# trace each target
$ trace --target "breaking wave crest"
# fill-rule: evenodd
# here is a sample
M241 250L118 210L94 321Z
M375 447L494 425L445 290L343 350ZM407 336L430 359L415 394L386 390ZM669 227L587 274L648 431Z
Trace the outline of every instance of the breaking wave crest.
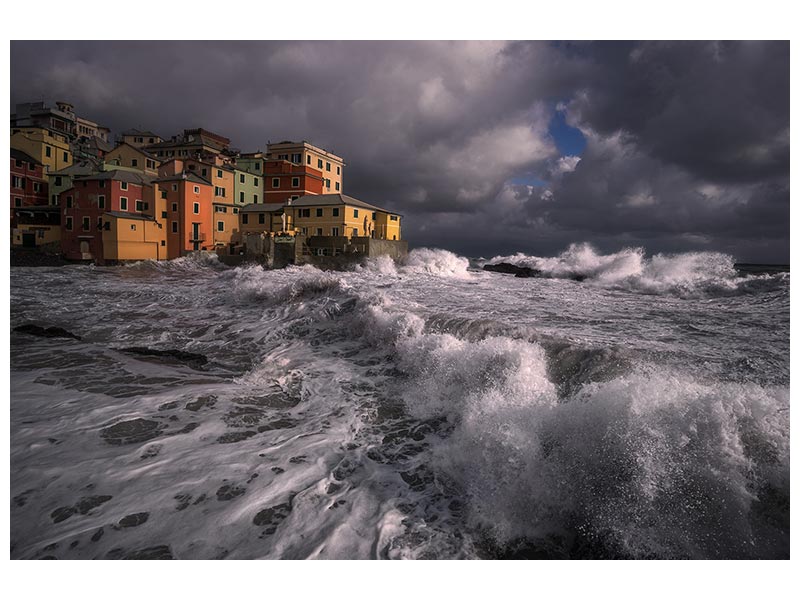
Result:
M443 421L448 425L427 437L432 447L426 465L435 472L425 493L432 497L446 489L467 501L463 519L488 556L515 556L667 558L756 558L785 556L788 551L789 441L787 388L715 381L641 361L621 360L618 353L514 337L485 324L450 324L450 334L439 316L432 321L396 305L383 294L359 292L333 277L310 271L274 297L294 303L317 301L318 318L338 323L339 336L349 342L359 340L390 360L402 376L396 379L396 392L409 416L421 422ZM673 273L682 269L658 258L649 272ZM565 387L564 373L574 377Z
M468 273L469 260L446 250L434 248L421 248L411 250L406 257L397 262L388 257L384 256L371 259L359 270L385 275L422 275L460 279L467 279L472 276Z
M730 255L714 252L692 252L677 254L657 254L648 258L642 248L627 248L615 253L604 255L587 243L569 245L568 249L556 257L538 257L519 253L507 256L496 256L484 264L508 263L537 270L545 277L582 280L605 287L624 289L652 294L671 293L683 296L708 295L734 295L752 292L779 286L786 275L740 277L734 267L734 260Z

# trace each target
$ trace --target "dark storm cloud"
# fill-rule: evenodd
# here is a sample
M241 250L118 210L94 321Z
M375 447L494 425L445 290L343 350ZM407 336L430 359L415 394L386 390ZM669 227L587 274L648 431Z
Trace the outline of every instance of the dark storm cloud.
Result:
M116 130L143 126L169 137L184 128L201 126L228 135L244 152L264 147L267 140L308 139L346 157L345 192L405 213L404 231L413 244L437 245L473 255L518 250L548 254L574 241L590 241L614 251L623 245L643 245L650 251L709 249L728 251L747 259L784 260L788 245L788 43L635 43L264 42L16 42L12 44L12 102L69 99L82 113ZM560 101L570 124L581 129L588 141L580 160L561 157L547 127ZM514 185L520 176L546 182L544 188Z

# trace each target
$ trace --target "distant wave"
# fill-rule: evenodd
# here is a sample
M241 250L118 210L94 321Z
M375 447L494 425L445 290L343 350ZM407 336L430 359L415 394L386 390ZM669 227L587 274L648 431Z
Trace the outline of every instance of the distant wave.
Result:
M615 253L603 255L588 243L571 244L566 251L555 257L538 257L521 253L505 256L497 256L481 264L491 264L507 263L540 271L542 277L572 279L583 279L592 284L653 294L671 293L682 296L715 295L732 295L761 291L781 285L788 274L740 277L734 267L734 259L726 254L714 252L692 252L676 254L657 254L648 258L642 248L627 248Z

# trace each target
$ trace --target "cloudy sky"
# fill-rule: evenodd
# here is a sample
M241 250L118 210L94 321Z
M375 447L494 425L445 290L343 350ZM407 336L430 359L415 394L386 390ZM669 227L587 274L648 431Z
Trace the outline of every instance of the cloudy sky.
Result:
M521 252L543 255L555 254L573 242L591 242L604 252L639 245L651 253L705 250L725 251L740 260L781 262L789 259L789 44L781 42L705 43L379 42L11 42L11 102L70 100L78 113L119 131L131 127L151 129L166 138L190 127L203 127L230 137L242 151L264 150L267 140L306 139L345 157L344 193L403 213L404 236L415 246L441 246L472 257Z

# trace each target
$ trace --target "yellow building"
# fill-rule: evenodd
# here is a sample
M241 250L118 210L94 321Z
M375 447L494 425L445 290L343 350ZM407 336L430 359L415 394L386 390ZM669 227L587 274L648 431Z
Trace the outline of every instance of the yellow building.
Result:
M21 128L13 128L10 140L10 146L27 154L36 159L44 165L46 172L58 171L72 165L73 159L68 137L67 135L48 129L37 127L23 127Z
M271 203L267 204L261 203L259 204L251 204L241 207L239 213L239 227L242 235L267 232L275 233L279 233L284 230L284 224L282 218L284 211L284 203Z
M306 141L296 142L284 141L279 143L269 144L265 158L269 160L286 160L299 165L305 165L321 171L324 177L323 188L323 193L343 193L343 170L346 164L342 158L331 152L313 145Z
M229 203L213 202L213 241L215 246L224 246L241 241L239 212L241 207Z
M167 258L166 238L166 228L163 221L159 221L150 215L139 213L131 213L112 211L108 211L103 214L103 229L102 236L104 261L125 261L150 259L155 260L162 260Z
M123 142L111 151L105 157L105 162L111 165L115 165L135 169L152 176L158 176L158 167L161 162L152 154L142 149L127 143Z
M15 209L16 225L12 231L12 245L25 247L36 248L47 246L51 247L54 251L60 250L61 229L60 220L60 212L57 207L45 206L29 206Z
M286 205L284 209L290 227L295 231L307 236L327 236L366 237L389 240L401 240L401 215L342 194L323 194L321 195L306 195Z
M150 131L142 131L134 129L124 131L121 135L121 142L139 148L150 145L160 143L164 140L159 136Z

